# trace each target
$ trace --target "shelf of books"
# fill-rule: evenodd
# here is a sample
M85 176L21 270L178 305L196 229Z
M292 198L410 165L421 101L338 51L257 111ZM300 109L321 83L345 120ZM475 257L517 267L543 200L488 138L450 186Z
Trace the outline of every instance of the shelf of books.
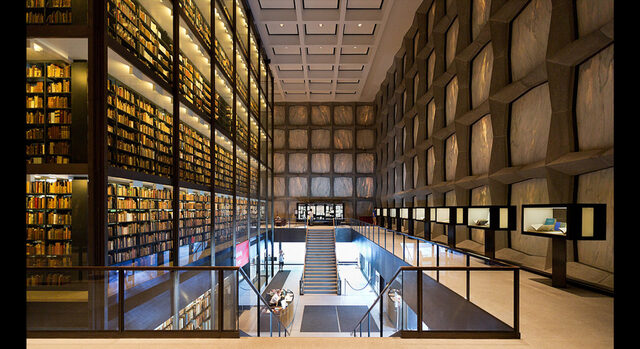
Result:
M256 197L259 195L258 190L258 174L259 176L258 165L257 160L255 160L252 156L250 163L251 163L250 172L250 185L249 189L252 197Z
M256 199L251 199L250 202L249 210L250 228L250 237L257 235L258 231L259 222L258 211L258 200Z
M249 168L247 160L246 162L247 155L241 150L236 150L236 153L239 155L236 160L236 193L248 195L249 193Z
M214 235L216 247L220 246L224 243L233 239L233 197L230 195L216 193L214 198L215 202L214 226Z
M143 184L131 182L110 180L107 187L108 233L107 251L108 257L108 265L141 264L149 264L139 259L168 251L173 248L172 233L172 187L147 183Z
M249 211L248 202L248 198L239 196L236 199L236 244L244 241L248 238L247 234L248 230L248 209Z
M211 300L211 290L209 289L203 294L191 302L185 308L178 310L178 323L175 329L172 317L155 328L155 330L211 330L211 323L212 307L210 306Z
M179 126L180 130L180 178L191 182L203 185L210 185L211 177L211 169L210 142L209 137L205 136L190 126L185 123L181 122Z
M129 87L113 77L109 76L107 90L107 139L110 164L113 166L166 177L171 177L172 159L172 128L173 118L171 114L139 94Z
M192 26L196 33L204 43L206 47L204 48L208 51L211 50L211 34L212 34L209 23L206 20L200 9L194 0L180 0L179 3L186 17L190 22ZM201 9L206 11L210 11L210 9Z
M242 148L246 149L248 146L249 136L249 132L247 124L242 118L239 114L236 118L236 141Z
M223 146L216 143L215 146L215 180L214 184L217 190L225 191L231 193L233 190L233 154L226 150Z
M27 62L26 69L26 160L27 164L39 164L48 163L65 164L70 162L71 154L71 66L64 62Z
M26 183L26 266L72 266L72 240L71 236L72 224L72 179L39 176L28 176ZM62 285L71 282L71 276L67 273L30 273L27 277L27 286L52 285Z
M26 0L26 24L44 24L53 25L60 24L64 25L73 23L72 8L72 0Z
M245 13L244 5L240 1L236 1L236 33L240 50L245 58L245 62L249 56L247 48L249 43L249 26L248 19Z
M164 81L170 84L172 72L172 39L144 7L134 0L108 0L106 4L107 9L106 14L107 30L109 35L160 77Z
M184 97L200 111L206 115L211 115L211 85L200 72L185 55L181 51L179 58L180 62L179 71L179 78L180 76L179 87L180 91Z
M211 215L211 197L209 192L194 190L181 187L179 200L180 205L179 246L193 245L198 242L203 243L205 249L210 239Z
M217 1L215 9L214 7L215 23L214 52L216 60L221 67L228 80L232 79L234 70L233 63L229 57L232 57L233 49L233 39L232 34L233 32L231 23L226 16L225 11L221 9ZM220 13L223 13L222 17Z

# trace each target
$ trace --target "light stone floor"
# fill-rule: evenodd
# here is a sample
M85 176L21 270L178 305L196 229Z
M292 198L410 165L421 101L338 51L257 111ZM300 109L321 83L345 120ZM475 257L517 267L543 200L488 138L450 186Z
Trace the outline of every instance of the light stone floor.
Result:
M345 296L308 295L298 296L298 283L302 267L290 266L291 272L284 286L294 291L297 298L295 315L290 330L292 336L287 338L183 339L27 339L27 348L89 348L96 349L119 348L221 348L230 349L235 348L258 347L262 349L275 348L303 348L307 349L324 348L422 348L427 347L452 348L613 348L613 306L614 298L571 286L563 289L551 287L549 279L520 269L520 340L424 339L376 338L349 338L349 333L309 333L299 332L304 304L357 304L370 305L376 296L370 289L358 292L348 289ZM513 325L513 272L478 272L470 272L470 287L471 301L509 325ZM466 294L465 272L440 272L439 281L462 296ZM460 255L440 249L440 265L466 265L466 260ZM435 265L435 248L420 244L420 266ZM385 245L402 259L402 239L389 234ZM361 282L353 281L354 288L365 284L364 277L351 267L341 267L341 276L348 276L358 281L358 274ZM412 265L416 264L416 244L407 244L404 257ZM470 265L481 265L472 259ZM435 277L435 272L428 272L430 276Z

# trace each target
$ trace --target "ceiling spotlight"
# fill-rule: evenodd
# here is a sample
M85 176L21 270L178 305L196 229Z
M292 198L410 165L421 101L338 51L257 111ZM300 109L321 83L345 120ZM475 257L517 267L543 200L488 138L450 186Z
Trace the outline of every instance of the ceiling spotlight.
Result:
M321 23L320 22L319 27L323 27L323 24Z
M358 27L362 27L362 23L358 23L357 25Z
M278 24L281 26L279 27L284 27L284 24L282 23Z
M42 47L34 42L33 45L33 50L37 52L41 52L43 49Z

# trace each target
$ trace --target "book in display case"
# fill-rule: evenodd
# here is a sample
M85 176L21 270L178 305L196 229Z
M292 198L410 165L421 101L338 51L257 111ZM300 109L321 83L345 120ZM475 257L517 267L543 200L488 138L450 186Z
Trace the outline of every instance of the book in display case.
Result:
M521 224L522 234L529 235L547 237L555 237L570 240L602 240L606 239L606 204L547 204L545 205L522 205Z
M467 225L469 228L489 230L516 230L516 206L471 206L467 208Z

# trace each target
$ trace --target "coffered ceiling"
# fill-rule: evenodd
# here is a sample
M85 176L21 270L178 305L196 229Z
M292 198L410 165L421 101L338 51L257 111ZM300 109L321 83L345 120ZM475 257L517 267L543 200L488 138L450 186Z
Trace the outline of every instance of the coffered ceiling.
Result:
M403 36L411 25L420 0L248 0L267 54L271 61L270 65L274 78L275 102L330 101L369 102L373 100L401 44Z

